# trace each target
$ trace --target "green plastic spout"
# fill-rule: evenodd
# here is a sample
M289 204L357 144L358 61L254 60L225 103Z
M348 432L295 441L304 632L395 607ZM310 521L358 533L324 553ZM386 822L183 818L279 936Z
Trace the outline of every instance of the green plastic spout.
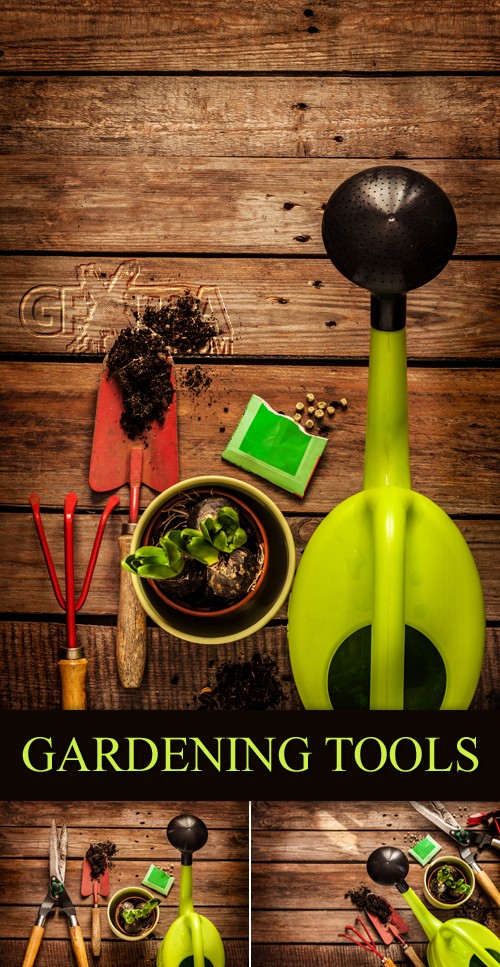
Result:
M194 909L192 895L192 865L186 865L182 864L181 867L179 894L179 917L189 913L192 913Z
M441 922L428 910L420 899L410 887L403 894L405 900L421 925L430 941L432 941L442 927Z
M408 401L406 359L406 327L394 332L384 332L372 327L371 331L367 418L363 489L392 485L411 489L408 423Z

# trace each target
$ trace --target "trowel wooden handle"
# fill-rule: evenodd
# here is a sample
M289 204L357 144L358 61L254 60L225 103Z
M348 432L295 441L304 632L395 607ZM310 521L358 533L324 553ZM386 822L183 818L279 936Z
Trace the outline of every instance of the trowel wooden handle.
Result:
M32 929L23 962L22 967L32 967L35 961L44 933L44 927L37 924L35 924Z
M425 965L412 946L408 945L404 945L403 949L407 958L417 967L425 967Z
M58 663L60 673L62 693L62 706L63 710L86 710L86 699L85 686L87 670L87 659L81 657L76 659L60 659Z
M384 958L382 962L385 966L386 967L397 967L394 963L391 958L387 957L388 958Z
M70 933L72 945L78 967L89 967L85 946L80 926L78 924L70 927Z
M93 956L99 956L101 952L101 927L100 910L99 906L93 906L91 912L91 945Z
M492 881L483 869L474 869L474 872L476 880L480 885L484 891L494 902L500 908L500 892Z
M136 596L132 582L132 575L120 567L120 583L116 646L116 656L118 673L121 684L127 688L136 688L140 686L144 671L146 660L147 636L146 615ZM121 534L118 540L121 560L129 554L132 540L132 534Z

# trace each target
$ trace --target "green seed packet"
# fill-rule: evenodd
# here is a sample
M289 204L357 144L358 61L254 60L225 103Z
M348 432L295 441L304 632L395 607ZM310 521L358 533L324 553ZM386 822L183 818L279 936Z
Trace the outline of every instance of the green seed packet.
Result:
M325 438L309 434L293 419L277 412L258 396L252 395L243 415L226 448L222 454L222 458L244 469L251 471L302 498L327 442Z
M174 878L170 876L163 870L159 869L156 865L152 864L142 882L143 885L151 889L167 896L174 882Z
M432 836L428 835L414 846L407 852L418 861L422 866L426 866L435 855L441 850L441 846L434 840Z

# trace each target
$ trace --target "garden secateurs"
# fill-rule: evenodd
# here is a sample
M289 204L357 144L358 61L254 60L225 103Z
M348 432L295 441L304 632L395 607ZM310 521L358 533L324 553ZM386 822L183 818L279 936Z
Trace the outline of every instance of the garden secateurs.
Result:
M71 941L78 967L88 967L88 961L81 929L78 923L75 908L64 886L68 837L65 824L59 831L53 819L49 839L49 858L50 881L49 890L39 909L37 919L32 929L28 945L23 962L22 967L33 967L44 933L47 918L55 913L56 905L68 919Z
M486 894L500 907L500 892L487 874L479 865L476 859L476 851L486 847L500 849L500 840L483 831L464 828L460 824L441 802L432 800L428 806L418 801L410 801L412 807L436 826L445 832L456 844L462 859L474 870L475 877Z
M89 561L80 596L75 602L73 535L74 515L78 499L75 493L71 492L66 496L64 504L65 598L63 597L41 519L39 495L30 494L30 502L38 535L57 602L66 613L67 645L61 649L59 664L62 693L62 706L64 710L84 710L86 706L85 684L87 668L87 662L82 648L77 645L75 616L86 600L97 559L104 531L109 515L120 499L117 495L110 497L100 519Z

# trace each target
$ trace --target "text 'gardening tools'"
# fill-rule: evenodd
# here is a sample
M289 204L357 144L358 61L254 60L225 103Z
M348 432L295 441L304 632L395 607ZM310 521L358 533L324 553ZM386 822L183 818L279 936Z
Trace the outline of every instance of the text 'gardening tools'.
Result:
M412 807L436 826L445 832L455 843L462 858L474 872L475 878L487 895L500 907L500 892L487 874L480 866L476 859L476 851L488 847L500 849L500 839L492 837L490 834L461 827L461 825L442 803L438 801L430 801L429 806L417 801L410 801Z
M116 489L129 482L130 488L129 522L124 524L118 541L120 561L129 555L134 530L138 519L141 482L155 491L164 491L179 480L178 463L176 401L173 359L168 357L164 363L169 369L173 395L162 424L156 422L138 439L130 439L120 425L123 403L122 391L116 379L108 376L107 367L101 377L98 393L89 476L89 484L94 491L103 492ZM120 567L120 585L116 643L116 656L119 679L124 687L137 688L141 683L145 667L147 639L146 615L135 593L130 573Z
M49 857L50 883L49 892L40 906L37 919L32 929L22 967L33 967L44 933L47 918L54 914L56 906L68 919L71 941L78 967L88 967L88 961L81 929L78 923L75 908L64 886L67 849L67 830L64 824L59 832L53 819L49 839Z
M411 489L408 426L408 398L406 364L406 293L430 281L444 268L454 249L457 230L454 210L444 191L427 177L407 168L385 166L363 170L340 185L328 201L323 215L323 241L331 261L349 280L371 292L371 333L363 491L343 501L320 523L302 555L291 594L289 612L289 644L293 674L302 700L307 709L467 709L472 699L480 676L485 640L485 613L480 581L473 557L458 527L435 503Z
M181 867L178 916L169 929L163 940L159 949L156 963L157 967L224 967L225 961L224 947L220 936L212 921L194 911L192 895L192 863L193 853L204 846L208 837L207 827L199 818L188 815L180 815L171 820L167 829L167 836L171 844L181 852Z
M442 923L428 910L420 899L409 886L405 879L409 868L408 860L402 851L394 847L387 846L376 849L368 858L367 867L368 874L377 883L383 885L395 885L406 901L424 930L429 940L427 955L429 967L497 967L500 962L500 940L485 926L469 919L452 919Z
M114 496L109 499L101 516L80 595L75 602L73 529L75 511L78 499L76 495L72 492L67 495L64 505L64 526L65 598L63 597L41 519L39 495L33 493L29 498L39 539L57 602L66 613L67 643L66 647L61 649L60 659L58 664L61 678L62 698L62 706L64 710L84 710L86 706L85 684L87 669L87 660L84 656L83 649L77 645L75 616L85 602L88 594L104 531L110 513L119 502L119 496Z

